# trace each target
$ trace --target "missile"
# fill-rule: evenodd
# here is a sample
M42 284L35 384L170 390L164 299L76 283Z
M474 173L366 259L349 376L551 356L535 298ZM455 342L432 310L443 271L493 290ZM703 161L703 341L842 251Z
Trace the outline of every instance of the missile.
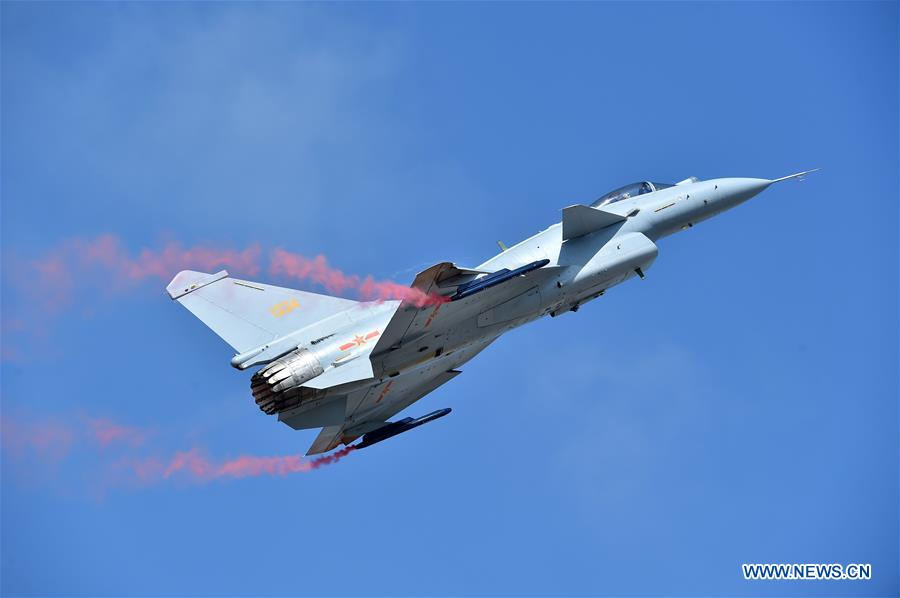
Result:
M396 422L389 423L371 432L364 434L360 443L354 446L358 449L367 447L444 416L451 412L451 408L445 408L433 412L418 418L407 417Z
M550 263L549 259L538 260L512 270L504 268L481 278L464 284L459 286L455 294L451 297L451 301L454 301L465 298L536 269L538 269Z

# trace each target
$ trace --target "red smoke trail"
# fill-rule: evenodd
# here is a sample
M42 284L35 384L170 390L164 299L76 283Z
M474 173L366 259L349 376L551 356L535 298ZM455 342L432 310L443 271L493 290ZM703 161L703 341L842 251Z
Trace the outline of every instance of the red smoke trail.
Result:
M146 434L142 431L136 428L119 424L107 418L101 418L97 419L89 419L88 423L93 440L103 448L115 442L123 442L134 447L142 445L146 438Z
M256 244L240 249L200 245L186 247L177 242L169 242L157 249L144 248L135 254L130 253L117 235L106 234L93 238L75 238L62 241L38 259L21 259L12 251L4 255L4 281L14 293L12 301L6 303L2 325L3 339L0 360L27 362L31 352L44 348L29 347L29 340L49 338L54 318L79 297L81 306L92 309L96 302L95 294L122 293L133 289L141 282L150 279L166 284L179 270L190 269L211 272L226 268L233 274L255 277L261 273L263 264L262 251ZM390 281L346 274L330 266L324 256L310 258L276 248L269 257L267 269L270 276L300 280L324 287L330 293L341 295L350 293L362 300L400 299L421 308L448 302L449 298Z
M272 276L285 276L302 280L308 280L323 286L330 292L339 294L348 289L354 289L359 292L360 298L368 300L400 299L421 307L440 304L450 300L446 297L434 294L428 294L420 290L389 281L376 281L370 276L363 279L355 275L347 275L340 271L329 266L325 257L320 255L312 259L280 249L275 249L271 255L269 271Z
M181 269L194 269L210 271L225 267L234 273L253 276L260 272L261 248L254 244L241 250L202 245L184 248L179 242L168 242L158 249L144 249L132 256L117 236L106 234L93 238L75 238L62 241L38 259L22 260L15 254L6 257L4 264L11 287L26 300L24 310L38 308L40 312L27 319L31 327L40 326L48 315L56 314L72 302L73 295L79 291L102 292L122 292L149 278L154 278L166 284Z
M178 452L166 462L154 457L128 462L128 466L133 474L143 483L154 483L177 477L186 477L192 481L204 483L224 478L234 479L265 476L285 476L290 474L310 472L323 466L335 463L355 450L355 446L348 446L331 454L312 459L307 459L299 455L275 456L266 456L262 457L245 455L221 462L216 462L206 457L203 450L199 448L193 448L187 451Z
M311 258L292 253L282 249L276 249L272 252L269 270L270 274L276 276L281 275L302 280L308 280L320 285L330 292L338 294L342 293L349 288L355 288L359 286L359 277L354 275L345 275L342 271L334 269L328 266L326 258L321 255Z
M66 457L70 451L80 445L91 444L104 448L117 443L135 447L140 446L145 440L147 433L137 428L120 424L108 418L91 418L75 416L69 416L61 420L48 418L40 419L4 416L0 422L3 449L15 452L17 456L22 456L24 451L34 451L38 456L59 459Z
M209 481L220 478L233 478L256 477L264 475L273 476L284 476L294 473L308 472L338 461L354 450L355 446L348 446L329 455L309 460L297 455L261 457L251 456L242 456L217 464L204 457L201 450L195 448L185 452L177 453L161 471L162 478L169 478L179 473L186 474L197 481ZM146 465L139 475L147 476L148 472Z
M60 461L68 456L76 441L76 434L66 423L56 420L47 419L39 422L30 422L4 415L0 421L0 433L3 451L15 458L24 459L34 456L47 461L54 462Z
M207 458L203 449L196 447L186 451L178 451L169 460L153 456L141 457L136 451L143 448L148 432L135 427L124 425L107 418L66 417L65 421L52 419L29 420L4 416L0 423L3 451L19 465L31 470L42 464L56 464L79 455L79 449L91 448L103 450L97 456L111 468L112 477L106 477L109 482L118 485L136 481L145 484L162 482L171 478L185 477L196 482L206 482L226 478L234 479L265 476L285 476L289 474L308 472L337 462L354 450L355 446L349 446L328 455L312 459L296 455L262 457L246 455L219 462Z
M68 300L77 281L83 284L93 282L84 279L93 272L98 271L103 275L102 290L117 290L148 278L156 278L166 283L181 269L196 269L208 271L226 267L239 274L255 275L260 271L259 260L261 252L259 246L253 245L241 250L201 246L184 248L177 242L168 242L159 250L143 249L133 258L117 236L106 234L92 239L71 239L64 241L51 250L42 258L30 263L38 275L37 289L50 303L50 307L58 307Z
M90 241L75 240L73 244L76 254L85 265L100 265L119 280L142 280L153 276L167 283L180 270L187 268L196 268L207 271L222 267L227 267L238 273L254 275L259 272L260 247L256 245L240 250L198 246L184 249L178 242L169 242L160 250L143 249L136 258L132 258L117 237L107 234Z
M105 234L92 239L76 238L63 241L40 258L29 263L30 272L20 272L17 277L21 290L39 294L44 305L55 310L67 303L77 286L101 286L103 290L121 290L151 277L167 283L179 270L192 269L210 272L225 267L233 274L255 276L261 272L261 248L255 244L242 249L235 249L201 245L186 248L177 242L168 242L160 249L145 248L133 257L116 235ZM443 296L429 294L392 281L378 281L369 276L348 275L330 266L323 255L311 258L276 248L270 255L268 270L270 275L308 281L323 287L330 293L339 294L354 290L363 300L401 299L421 307L443 303L449 300ZM102 280L91 279L90 274L102 274Z
M33 277L17 272L20 268L14 269L14 278L25 278L21 286L30 294L34 294L47 311L57 312L68 303L74 286L73 269L66 262L63 254L52 254L42 260L34 261L32 265L35 272Z
M360 286L360 293L363 298L384 300L389 299L400 299L421 308L422 307L439 305L450 301L449 297L436 294L430 294L413 287L406 286L389 281L374 281L371 277L367 277Z

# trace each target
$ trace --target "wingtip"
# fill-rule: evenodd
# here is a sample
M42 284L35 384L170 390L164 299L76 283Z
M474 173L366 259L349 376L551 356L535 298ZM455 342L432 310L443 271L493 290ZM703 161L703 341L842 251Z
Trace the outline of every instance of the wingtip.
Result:
M177 274L167 286L166 290L171 299L175 300L197 289L222 279L228 276L228 272L225 270L212 274L187 270L183 270Z
M809 174L820 170L820 168L815 168L809 170L793 174L783 177L775 179L770 182L771 184L791 179L795 179L803 180L804 177Z

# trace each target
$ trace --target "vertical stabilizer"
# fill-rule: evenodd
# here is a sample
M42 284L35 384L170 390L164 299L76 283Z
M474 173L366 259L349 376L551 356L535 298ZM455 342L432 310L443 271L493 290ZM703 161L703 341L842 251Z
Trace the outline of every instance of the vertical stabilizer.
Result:
M179 302L230 345L239 353L245 352L333 315L355 307L359 302L346 299L231 278L226 271L210 274L186 270L178 273L166 289L171 298Z

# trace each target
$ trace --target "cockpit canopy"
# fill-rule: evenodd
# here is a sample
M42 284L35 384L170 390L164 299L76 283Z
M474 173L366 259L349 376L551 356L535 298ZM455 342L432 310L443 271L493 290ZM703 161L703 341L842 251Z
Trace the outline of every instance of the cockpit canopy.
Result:
M597 208L623 200L675 186L672 184L651 182L649 181L644 181L627 185L612 191L604 195L591 204L591 207Z

